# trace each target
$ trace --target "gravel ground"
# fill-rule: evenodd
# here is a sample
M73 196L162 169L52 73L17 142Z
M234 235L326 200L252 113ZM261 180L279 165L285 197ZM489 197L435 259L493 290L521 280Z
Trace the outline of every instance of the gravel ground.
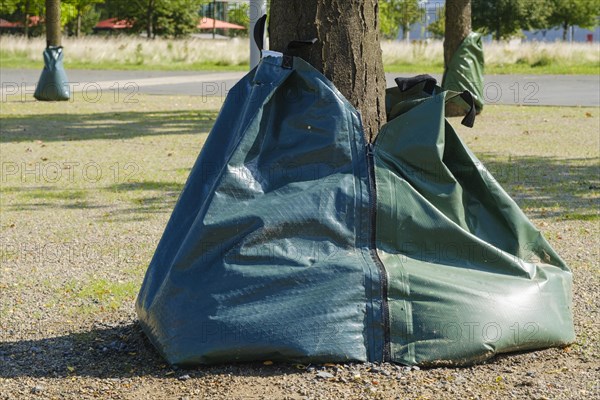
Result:
M158 356L137 325L133 302L147 265L180 190L215 117L219 104L202 98L141 96L138 103L117 103L107 98L95 103L40 104L32 101L3 103L0 130L2 165L0 204L0 399L398 399L497 399L567 399L600 398L600 328L599 217L600 171L598 162L600 122L597 109L563 108L487 107L474 130L458 127L463 138L519 203L573 270L576 342L565 348L499 356L487 363L465 368L420 369L388 364L294 365L265 363L225 365L185 370L172 368Z

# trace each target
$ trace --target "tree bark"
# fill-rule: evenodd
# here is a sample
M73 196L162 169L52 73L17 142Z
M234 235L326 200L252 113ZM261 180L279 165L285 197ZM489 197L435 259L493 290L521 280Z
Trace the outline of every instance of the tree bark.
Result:
M464 39L468 36L471 31L471 0L447 0L445 11L446 15L444 49L444 64L447 69L454 54ZM453 103L446 104L446 116L457 116L464 115L467 113L461 107Z
M81 11L79 8L77 11L76 30L76 37L79 38L81 34Z
M26 0L25 2L24 9L24 16L25 14L24 21L24 34L26 38L29 38L29 31L30 15L29 11L30 7L30 0Z
M147 13L147 18L146 27L147 39L152 39L153 35L153 25L152 21L153 17L153 1L151 0L148 2Z
M402 37L403 41L410 42L410 27L402 27Z
M271 4L269 25L270 33L270 49L301 57L326 76L361 114L366 140L373 142L381 126L386 122L385 105L385 81L379 35L378 0L273 0ZM317 43L290 52L286 50L288 43L294 40L312 39L317 38Z
M60 14L61 16L60 7L60 0L45 0L46 10L46 32L47 46L61 46L61 31Z
M471 31L471 0L447 0L446 5L446 22L444 46L444 64L446 68L448 66L454 54L464 39L468 36Z

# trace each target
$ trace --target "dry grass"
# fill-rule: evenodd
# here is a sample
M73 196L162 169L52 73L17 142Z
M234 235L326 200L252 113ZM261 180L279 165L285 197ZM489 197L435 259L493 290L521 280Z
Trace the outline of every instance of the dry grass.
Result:
M530 42L522 43L492 42L484 44L485 57L487 65L493 65L527 63L532 64L544 57L556 62L569 64L592 63L600 64L600 48L597 44L577 43L570 44L557 42L551 43ZM382 45L384 64L389 65L393 64L418 63L426 62L431 63L439 63L443 58L443 41L421 42L408 43L393 41L384 41Z
M178 40L160 39L150 41L144 38L128 36L118 37L105 37L90 36L79 39L64 38L66 66L71 68L132 69L228 69L245 68L249 59L248 39L217 40L195 39ZM534 73L595 74L600 72L600 48L597 44L575 43L485 43L486 73ZM443 46L441 41L409 43L386 41L382 43L384 65L389 72L412 71L441 72L443 68ZM40 68L41 52L45 45L43 38L27 40L21 37L0 36L0 56L3 67Z
M248 39L216 40L193 39L177 40L159 39L150 41L144 38L131 36L112 37L108 38L104 37L89 36L80 39L72 38L64 38L65 56L82 64L98 65L111 64L116 66L128 64L144 66L178 64L182 65L205 64L213 64L217 66L234 66L247 64L249 56ZM32 62L39 62L41 52L45 45L45 40L41 38L35 38L28 40L23 37L5 36L0 36L0 47L3 56L16 56Z

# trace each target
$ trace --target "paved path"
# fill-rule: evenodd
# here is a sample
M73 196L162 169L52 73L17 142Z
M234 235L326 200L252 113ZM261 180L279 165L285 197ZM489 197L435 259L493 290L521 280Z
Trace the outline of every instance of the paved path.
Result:
M119 89L126 93L137 92L151 94L176 95L224 96L244 74L244 72L153 71L117 71L69 70L67 73L74 90L87 90L91 97L96 90L107 91ZM485 99L487 104L557 105L572 106L600 106L600 76L588 75L487 75L485 79ZM0 92L3 102L13 91L21 89L32 93L41 71L33 70L0 69ZM388 87L395 85L393 79L397 76L410 76L414 74L395 74L386 74ZM437 75L439 81L442 77Z

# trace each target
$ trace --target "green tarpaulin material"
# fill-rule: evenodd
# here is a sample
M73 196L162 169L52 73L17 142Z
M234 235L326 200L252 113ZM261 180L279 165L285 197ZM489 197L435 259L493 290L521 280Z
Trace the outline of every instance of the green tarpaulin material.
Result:
M454 54L449 64L444 73L442 84L443 89L461 92L467 90L473 94L478 112L482 111L484 104L484 57L482 39L482 35L479 33L471 32L463 41Z
M388 90L388 120L374 144L366 144L359 114L325 77L302 59L269 55L231 90L182 192L147 271L136 305L141 326L161 354L172 364L187 366L202 364L268 360L294 362L388 361L411 365L468 365L501 353L566 345L574 340L571 307L571 272L531 223L444 119L444 103L458 95L424 81Z
M44 61L44 67L34 93L34 98L41 101L65 101L70 99L70 91L68 81L63 64L63 49L59 46L49 46L43 51Z

